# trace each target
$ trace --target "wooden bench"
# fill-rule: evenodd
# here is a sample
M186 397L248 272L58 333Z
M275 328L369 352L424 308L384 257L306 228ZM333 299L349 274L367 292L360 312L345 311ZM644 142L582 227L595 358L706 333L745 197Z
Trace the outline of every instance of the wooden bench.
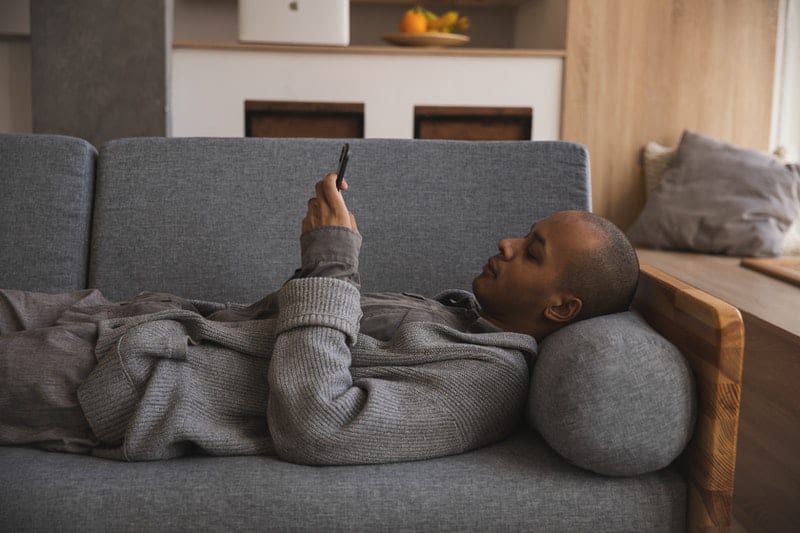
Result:
M741 266L739 258L652 250L639 250L640 260L732 305L741 312L745 329L744 360L739 434L735 468L736 472L733 511L736 521L748 531L793 531L800 522L800 506L797 501L800 490L800 461L796 452L800 447L800 395L796 392L800 379L800 287Z

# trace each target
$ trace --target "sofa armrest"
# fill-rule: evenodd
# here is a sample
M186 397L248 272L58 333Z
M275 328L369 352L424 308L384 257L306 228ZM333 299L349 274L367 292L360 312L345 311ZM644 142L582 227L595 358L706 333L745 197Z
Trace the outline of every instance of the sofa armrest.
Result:
M732 523L732 509L742 378L744 343L744 326L739 310L723 301L678 280L647 264L642 264L640 281L633 307L642 314L655 329L678 347L687 358L694 372L698 391L698 409L695 433L683 456L684 472L688 482L687 531L729 531Z

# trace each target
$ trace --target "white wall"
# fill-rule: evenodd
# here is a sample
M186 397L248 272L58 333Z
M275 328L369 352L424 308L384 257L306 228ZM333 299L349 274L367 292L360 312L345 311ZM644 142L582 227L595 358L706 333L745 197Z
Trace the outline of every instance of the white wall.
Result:
M782 0L777 47L775 90L773 117L772 147L784 147L788 161L800 162L800 0Z
M322 53L195 49L178 48L173 51L172 76L172 123L174 136L244 136L244 100L279 100L365 103L365 137L413 138L413 105L492 106L529 106L534 108L533 139L551 140L559 138L561 98L562 59L557 57L504 57L436 56L344 53Z

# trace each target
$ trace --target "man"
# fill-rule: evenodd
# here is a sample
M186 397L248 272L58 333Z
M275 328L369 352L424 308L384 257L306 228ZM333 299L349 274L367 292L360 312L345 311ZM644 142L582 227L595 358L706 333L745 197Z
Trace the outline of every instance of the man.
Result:
M537 222L525 238L505 239L473 284L474 296L462 291L449 291L434 299L398 294L360 295L358 261L361 236L331 173L318 183L301 225L301 267L282 288L248 307L191 301L164 294L144 293L131 301L113 304L93 289L59 296L0 290L0 444L32 444L52 450L82 452L122 460L166 459L197 451L215 455L276 454L285 460L308 464L360 464L422 459L464 452L502 439L516 426L527 396L529 370L539 339L576 320L627 309L638 279L637 257L622 233L607 221L584 212L562 212Z

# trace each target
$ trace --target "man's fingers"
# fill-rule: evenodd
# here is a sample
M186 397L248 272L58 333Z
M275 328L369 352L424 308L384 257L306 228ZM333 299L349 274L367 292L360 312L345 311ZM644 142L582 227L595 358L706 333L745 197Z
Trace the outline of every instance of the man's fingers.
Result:
M342 212L346 212L347 208L343 198L336 186L337 175L334 173L330 173L317 184L317 197L324 200L334 211Z
M325 215L330 214L337 218L347 218L349 211L342 195L336 187L336 179L337 177L335 173L330 173L315 185L316 197L319 201L321 212Z
M336 187L336 183L337 175L334 173L329 173L321 180L315 184L315 191L317 198L323 199L329 202L339 195L339 192Z
M309 199L307 213L303 228L311 229L324 226L341 226L355 229L355 219L349 211L342 195L336 187L336 173L330 173L315 184L315 197Z
M309 216L319 217L321 214L321 208L319 200L315 197L308 200L307 212Z
M323 199L325 198L323 185L324 181L324 179L315 183L315 192L316 198Z

